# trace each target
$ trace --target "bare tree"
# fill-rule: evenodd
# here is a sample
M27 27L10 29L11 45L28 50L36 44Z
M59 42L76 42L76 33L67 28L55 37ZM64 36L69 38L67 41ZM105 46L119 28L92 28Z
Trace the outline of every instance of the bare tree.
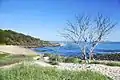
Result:
M81 51L83 55L83 57L86 61L87 62L88 62L87 53L88 53L90 61L93 57L93 52L96 47L100 42L105 40L105 39L111 31L116 24L112 22L111 21L108 17L105 17L101 15L99 15L94 19L96 20L92 20L87 16L77 16L76 18L76 22L74 24L69 21L68 21L67 25L69 26L65 28L63 33L61 33L62 36L68 40L71 41L79 46Z

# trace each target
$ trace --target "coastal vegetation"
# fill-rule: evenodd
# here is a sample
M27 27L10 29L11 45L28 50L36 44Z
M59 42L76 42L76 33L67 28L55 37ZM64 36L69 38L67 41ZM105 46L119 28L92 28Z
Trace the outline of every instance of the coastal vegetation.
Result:
M4 30L0 29L0 44L9 45L16 45L26 47L37 47L50 46L56 46L56 45L49 43L51 42L40 40L39 38L35 38L28 35L23 35L25 34L14 32L16 31L8 30Z
M22 55L18 54L20 55L15 55L7 53L3 53L3 51L0 55L0 66L10 65L13 64L25 61L34 61L35 59L33 58L38 56L39 59L36 58L36 60L42 60L42 57L49 57L49 62L47 63L54 65L59 65L59 63L72 63L83 64L86 62L78 57L66 57L58 55L47 53L42 56L43 55L32 55L34 56L28 55L24 55L20 54ZM117 61L113 60L110 60L113 55L115 56L118 55L119 57L119 54L105 54L103 55L102 56L102 57L106 57L107 56L103 56L105 55L109 55L109 57L107 57L107 60L104 58L104 60L100 58L97 58L97 59L93 61L93 60L89 63L92 64L102 64L110 66L120 66L120 62L116 60ZM99 53L98 57L100 55Z
M41 67L37 65L30 65L22 64L15 66L9 69L0 69L0 80L113 80L108 77L96 72L88 71L75 71L61 70L53 68L45 67Z
M105 60L116 61L120 61L120 53L116 53L112 54L113 53L109 54L100 54L94 55L94 58L97 60Z
M25 61L32 61L34 56L22 55L15 55L7 53L3 53L1 54L0 55L0 66L10 65L13 64Z
M82 61L80 58L76 57L67 57L53 54L47 53L46 53L42 56L45 57L49 57L50 64L58 64L59 62L70 63L81 63Z
M97 60L92 60L91 59L90 64L102 64L110 66L119 66L120 68L120 64L119 59L120 54L100 54L96 55L95 59ZM63 63L75 63L84 64L85 62L85 60L83 60L78 57L66 57L58 55L47 53L46 53L42 56L45 57L49 57L49 61L51 61L49 63L53 65L57 65L62 62ZM112 58L114 59L111 59Z

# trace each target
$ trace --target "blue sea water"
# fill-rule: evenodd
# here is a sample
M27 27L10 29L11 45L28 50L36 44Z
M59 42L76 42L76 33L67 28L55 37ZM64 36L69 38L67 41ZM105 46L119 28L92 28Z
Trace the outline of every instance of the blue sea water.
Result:
M42 53L48 53L61 55L66 56L80 56L81 54L79 53L81 53L80 49L77 45L70 43L64 43L64 45L63 46L53 47L46 47L38 48L34 48L35 51L41 54ZM100 43L95 49L94 51L96 54L100 53L98 54L103 54L110 53L108 54L113 53L119 53L120 51L120 42L102 42L104 43Z

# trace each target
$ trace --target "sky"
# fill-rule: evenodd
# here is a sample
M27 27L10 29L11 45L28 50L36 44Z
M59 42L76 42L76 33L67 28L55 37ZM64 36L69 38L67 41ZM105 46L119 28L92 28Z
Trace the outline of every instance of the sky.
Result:
M114 21L118 23L116 27L115 27L113 31L108 37L108 41L120 41L120 35L119 37L120 32L120 28L119 24L120 20L120 0L0 0L0 28L3 29L9 29L22 33L33 36L39 38L43 40L56 41L60 41L64 39L60 36L59 35L59 31L62 31L63 28L66 27L67 20L72 20L76 19L74 18L76 14L80 14L78 15L84 14L95 17L94 16L99 13L100 13L111 18Z

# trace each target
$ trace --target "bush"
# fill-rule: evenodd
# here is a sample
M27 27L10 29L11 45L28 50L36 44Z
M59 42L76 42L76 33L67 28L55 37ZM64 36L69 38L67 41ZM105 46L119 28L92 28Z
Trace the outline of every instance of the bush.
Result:
M51 61L64 62L65 61L65 57L57 55L53 55L48 59Z
M68 63L81 63L83 61L81 59L72 57L69 57L65 59L65 62Z
M71 63L81 63L83 61L81 59L73 57L67 57L56 55L51 54L47 53L43 55L45 56L43 57L49 57L50 62L54 62L52 63L56 62L60 62Z
M50 61L49 63L52 65L58 65L58 62L56 61Z
M51 57L53 55L49 53L44 53L43 57Z
M95 59L98 60L109 60L116 61L120 61L120 53L116 53L114 54L100 54L94 55Z

